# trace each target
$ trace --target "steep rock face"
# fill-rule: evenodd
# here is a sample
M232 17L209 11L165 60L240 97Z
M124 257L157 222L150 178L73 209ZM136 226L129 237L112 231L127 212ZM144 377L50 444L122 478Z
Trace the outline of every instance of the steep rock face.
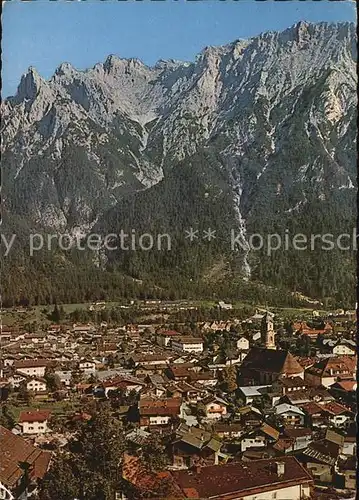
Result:
M325 233L338 226L334 219L349 225L354 221L356 109L356 41L354 25L349 23L329 24L310 24L302 22L282 32L269 32L248 40L238 40L226 46L205 48L193 63L161 60L152 68L135 59L125 60L112 55L91 69L80 72L67 63L61 65L47 82L32 68L23 76L16 95L2 103L3 122L2 141L5 204L9 210L47 228L86 232L93 228L109 228L108 220L125 218L128 195L140 199L147 190L174 190L172 169L191 164L188 174L200 179L206 189L206 204L221 195L231 214L231 223L241 232L244 248L250 232L309 228L318 213ZM259 264L246 250L240 264L247 275ZM145 220L154 222L156 218L150 207Z

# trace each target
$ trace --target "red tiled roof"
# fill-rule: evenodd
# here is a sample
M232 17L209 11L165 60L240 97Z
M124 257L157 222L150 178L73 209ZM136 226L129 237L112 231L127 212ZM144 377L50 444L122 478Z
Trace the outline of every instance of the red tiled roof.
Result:
M301 332L303 335L314 336L318 336L319 334L323 334L328 333L328 330L326 329L314 329L309 328L301 330Z
M13 365L15 369L27 368L38 367L44 367L48 366L51 362L49 360L41 359L34 359L30 360L19 360L15 361Z
M307 328L308 326L306 322L304 321L300 321L298 322L294 322L292 326L294 331L297 331L302 329L303 328Z
M203 344L203 340L202 338L186 336L182 336L175 340L177 342L185 344L194 344L199 343Z
M260 430L274 439L278 439L279 435L280 434L278 430L272 427L266 423L262 423L264 424L260 427Z
M22 437L15 435L10 431L1 426L0 427L1 457L0 462L0 481L9 488L13 488L19 479L23 476L23 472L19 466L20 462L26 462L30 464L30 477L35 478L42 478L45 474L48 468L52 453L43 451L26 442Z
M19 419L19 423L28 422L43 422L49 419L51 412L50 410L33 410L29 411L22 411L20 414Z
M348 372L353 374L356 368L357 356L335 356L319 361L309 368L307 372L319 376L334 376L331 372L332 370L335 372L334 375L338 376L342 373Z
M337 386L338 386L343 390L347 392L350 392L355 390L355 385L356 387L357 382L353 380L341 380L343 381L339 381L334 385Z
M146 362L157 361L165 361L169 359L171 357L167 354L137 354L132 356L133 361L142 363Z
M309 436L312 435L312 430L309 428L299 428L289 427L285 427L283 432L284 432L285 435L289 437L294 438L305 436Z
M279 459L265 459L242 462L229 463L225 465L201 467L198 471L172 471L172 475L184 494L185 498L208 498L233 499L252 495L258 492L263 493L267 491L271 491L281 487L300 484L312 484L312 478L302 465L293 457L282 457ZM276 470L276 462L282 462L284 465L284 475L278 476Z
M169 369L170 369L170 371L174 377L182 377L184 378L189 377L190 373L189 369L187 367L171 365Z
M150 416L161 415L165 416L174 415L178 415L180 411L181 399L179 398L172 398L170 399L161 400L147 399L141 399L139 403L139 411L141 416Z
M276 350L257 348L252 348L243 361L240 369L244 369L254 370L260 372L266 372L290 375L299 374L303 372L303 368L293 356L292 354L285 350Z
M292 447L294 443L295 440L293 438L285 437L280 437L277 442L273 445L273 448L278 451L284 451Z
M218 378L211 372L198 372L200 373L191 372L190 377L189 377L192 382L204 380L215 380Z
M336 402L330 402L323 405L322 404L322 408L326 411L335 415L339 415L346 412L351 411L344 406Z
M320 413L323 411L323 407L320 405L314 402L308 402L310 403L305 403L297 405L301 408L301 409L307 413L307 414L312 415L319 413Z
M145 383L140 380L136 379L131 379L126 377L120 376L118 376L111 379L108 379L102 382L102 385L104 388L109 387L114 387L123 388L140 385L146 385Z
M319 359L320 358L314 357L296 357L296 359L300 365L304 368L306 368L315 364Z
M85 390L90 388L94 384L84 383L78 383L75 387L77 388L75 389L81 390Z
M88 421L92 419L91 415L85 412L81 412L83 413L78 413L74 414L72 418L70 419L73 421Z
M166 499L183 499L183 495L174 480L170 472L166 471L156 472L148 472L138 457L131 456L125 453L123 461L123 478L134 486L138 490L146 492L147 494L151 493L155 494L159 490L164 494ZM157 498L155 497L151 496L151 498ZM164 493L164 489L167 491Z
M162 336L179 336L180 334L179 332L172 330L169 330L165 331L157 332L156 336L157 335Z

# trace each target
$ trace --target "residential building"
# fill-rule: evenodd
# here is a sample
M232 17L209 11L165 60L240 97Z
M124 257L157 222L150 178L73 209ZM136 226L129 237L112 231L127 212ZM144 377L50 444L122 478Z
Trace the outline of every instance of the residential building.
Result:
M19 418L19 424L22 430L22 434L43 434L49 431L48 422L52 411L46 410L31 410L29 411L21 411Z
M200 338L191 337L189 336L185 337L173 337L171 340L171 346L174 350L186 352L199 353L203 353L203 340Z
M356 356L335 356L319 361L305 370L304 377L308 384L315 386L320 386L329 387L338 381L345 380L355 380L356 368Z
M312 440L313 433L312 429L308 428L299 428L291 426L284 428L283 432L284 436L292 440L291 448L286 451L296 451L305 449L309 444Z
M311 402L300 404L299 406L303 411L305 416L304 421L306 426L313 428L327 427L328 421L327 416L322 406L314 401L309 401Z
M209 420L218 420L227 414L227 409L228 403L222 399L216 396L210 396L201 402L204 406L205 418Z
M278 430L267 424L263 423L260 427L257 427L248 431L240 437L241 451L244 452L251 447L256 449L261 448L266 448L269 444L273 444L278 440L280 433Z
M39 393L40 392L45 393L47 389L46 382L43 378L38 378L34 377L26 381L26 388L27 390L35 393Z
M47 366L49 366L50 362L46 360L40 359L30 359L26 360L18 360L14 361L13 366L16 371L21 374L29 376L38 377L44 377Z
M239 393L240 393L244 400L245 405L249 405L256 401L260 401L263 397L267 393L271 386L269 385L262 385L258 386L242 386L238 388Z
M95 332L95 328L94 325L88 324L73 324L72 331L73 333L78 334L88 334L93 333Z
M272 499L283 500L299 500L310 499L314 480L304 467L293 457L281 457L280 460L268 459L229 463L225 465L200 467L190 471L171 471L176 483L183 493L183 498L199 499L210 498L214 500L228 500L232 499L255 500L268 500Z
M207 387L211 387L215 386L218 382L218 381L217 377L212 373L214 372L206 371L203 371L199 372L192 372L190 373L188 378L188 382L192 384L199 384Z
M245 430L244 426L242 424L238 423L225 423L219 422L214 424L214 431L216 435L223 439L230 439L228 440L239 438L244 434Z
M263 422L264 418L261 411L257 408L253 406L244 406L237 409L236 415L240 420L242 424L248 427L254 427L259 426Z
M356 457L353 455L339 462L338 467L339 474L344 475L344 488L351 490L356 490L357 486L357 464Z
M127 394L131 392L131 391L140 392L146 384L145 382L134 377L117 375L119 376L104 380L100 386L104 392L104 393L107 398L109 391L115 391L122 390Z
M184 469L189 468L199 463L210 465L215 465L219 463L221 457L223 457L220 452L221 442L217 439L213 437L211 433L196 427L192 427L183 424L176 430L176 437L170 446L173 466L180 469Z
M286 395L292 392L299 391L306 391L308 387L307 383L303 379L302 377L296 376L298 377L283 378L276 380L272 385L274 392L279 392L283 395Z
M300 458L301 462L305 463L307 469L311 474L315 480L325 483L331 484L333 482L335 475L335 468L340 452L340 445L336 443L323 439L323 440L311 442L303 452Z
M338 356L351 356L356 354L356 350L357 348L356 344L354 340L346 339L342 339L333 347L332 351L333 355Z
M27 442L20 436L14 434L0 425L0 443L1 448L0 469L0 499L12 500L20 498L29 498L29 495L36 493L36 488L39 480L43 478L48 469L51 457L51 453L40 449ZM25 476L25 472L21 465L23 463L28 463L28 477Z
M249 340L246 338L242 336L236 341L236 345L238 350L245 350L243 351L249 350Z
M282 419L284 425L287 426L289 425L302 426L304 425L305 417L304 412L299 407L283 403L278 405L274 407L276 415Z
M328 416L329 423L336 427L345 427L350 420L354 419L354 415L348 408L337 402L332 402L321 405L324 411Z
M131 356L130 360L130 364L135 367L140 365L144 366L151 366L156 365L165 364L169 363L171 356L167 354L161 353L153 353L151 354L136 354Z
M82 359L79 361L78 368L79 370L85 373L95 373L96 371L96 365L95 361L88 359Z
M140 400L139 405L140 427L142 429L153 426L166 426L170 424L173 418L180 415L181 411L181 399L177 398L157 399L144 398Z

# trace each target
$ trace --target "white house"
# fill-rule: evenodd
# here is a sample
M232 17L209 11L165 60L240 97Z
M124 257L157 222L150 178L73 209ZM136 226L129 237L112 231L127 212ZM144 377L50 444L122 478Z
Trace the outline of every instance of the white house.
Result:
M330 423L336 427L343 427L352 419L353 415L350 410L349 410L344 406L335 401L326 404L322 406L324 411L327 413Z
M273 443L277 441L279 437L279 431L267 424L263 424L259 427L254 428L244 435L241 441L241 451L243 452L250 448L260 448L267 447L269 443Z
M284 435L288 438L292 439L292 446L288 448L284 451L287 453L291 452L305 449L309 445L313 438L313 434L312 429L308 428L301 428L291 426L284 428Z
M188 336L186 337L172 338L171 343L172 349L185 352L202 353L203 351L203 340L200 338L196 338Z
M238 388L244 397L245 406L246 405L251 404L255 400L262 399L263 395L267 393L271 386L269 385L262 385L258 386L246 386L240 387Z
M278 416L282 417L285 425L304 425L304 418L305 414L301 409L296 406L283 403L275 406L275 411Z
M72 372L70 371L63 371L57 370L56 372L55 370L55 375L57 375L60 379L61 383L68 387L70 386L72 377Z
M263 448L267 446L265 436L261 435L250 435L252 436L248 436L241 439L241 451L243 452L251 448Z
M240 350L248 350L249 348L249 340L244 337L240 337L237 341L237 349Z
M85 359L83 359L79 361L78 369L86 373L94 373L96 370L96 364L94 361Z
M205 414L206 419L211 420L218 420L227 414L227 402L222 399L218 397L214 396L210 396L210 397L204 400L203 402Z
M174 417L181 415L181 399L179 398L157 399L159 400L144 398L139 401L140 428L144 429L151 426L157 426L168 425Z
M106 380L102 381L102 387L107 398L109 391L123 390L127 395L132 391L140 392L146 384L142 381L134 377L119 376Z
M28 391L35 392L46 392L47 388L45 379L40 378L32 378L26 382L26 387Z
M21 411L19 418L19 424L22 429L22 434L43 434L49 431L48 425L48 421L52 411L46 410L33 410L31 411Z
M19 360L14 362L13 365L16 371L22 374L35 377L44 377L46 369L49 363L49 362L45 360L35 359L30 360Z
M333 347L332 353L335 355L347 355L351 356L356 354L356 343L353 341L345 339L343 339Z

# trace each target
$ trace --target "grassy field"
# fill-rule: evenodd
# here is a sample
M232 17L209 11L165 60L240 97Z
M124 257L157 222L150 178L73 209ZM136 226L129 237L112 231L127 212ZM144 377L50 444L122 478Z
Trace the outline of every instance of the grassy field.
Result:
M38 409L49 410L55 414L71 414L79 409L79 403L75 403L70 401L60 401L51 403L44 401L39 401L35 400L31 401L30 405L21 404L17 407L15 400L13 403L10 399L8 404L10 404L14 414L17 421L19 416L22 411L28 411Z
M2 312L2 324L6 326L12 326L16 323L30 323L34 322L43 323L50 323L46 316L48 314L52 312L54 306L44 305L37 306L33 306L30 310L26 310L26 312L18 312L14 309L4 309ZM88 309L91 303L84 303L80 304L63 304L62 306L67 314L71 313L77 309Z
M50 305L33 306L30 310L25 310L25 312L20 312L15 309L6 309L1 312L3 326L12 326L16 324L24 325L36 322L38 328L45 327L52 322L46 316L52 312L54 306ZM269 304L267 307L275 314L287 319L306 319L311 318L314 308L300 308L278 307L271 307ZM188 300L188 306L202 307L208 309L216 307L218 302L211 300ZM70 314L76 310L88 310L90 303L62 304L61 306L65 310L66 314ZM264 304L255 306L242 301L233 301L233 309L241 309L249 307L253 309L265 310L266 306ZM109 309L122 305L122 302L106 302L106 308ZM322 310L318 310L320 315L325 315L326 311Z

